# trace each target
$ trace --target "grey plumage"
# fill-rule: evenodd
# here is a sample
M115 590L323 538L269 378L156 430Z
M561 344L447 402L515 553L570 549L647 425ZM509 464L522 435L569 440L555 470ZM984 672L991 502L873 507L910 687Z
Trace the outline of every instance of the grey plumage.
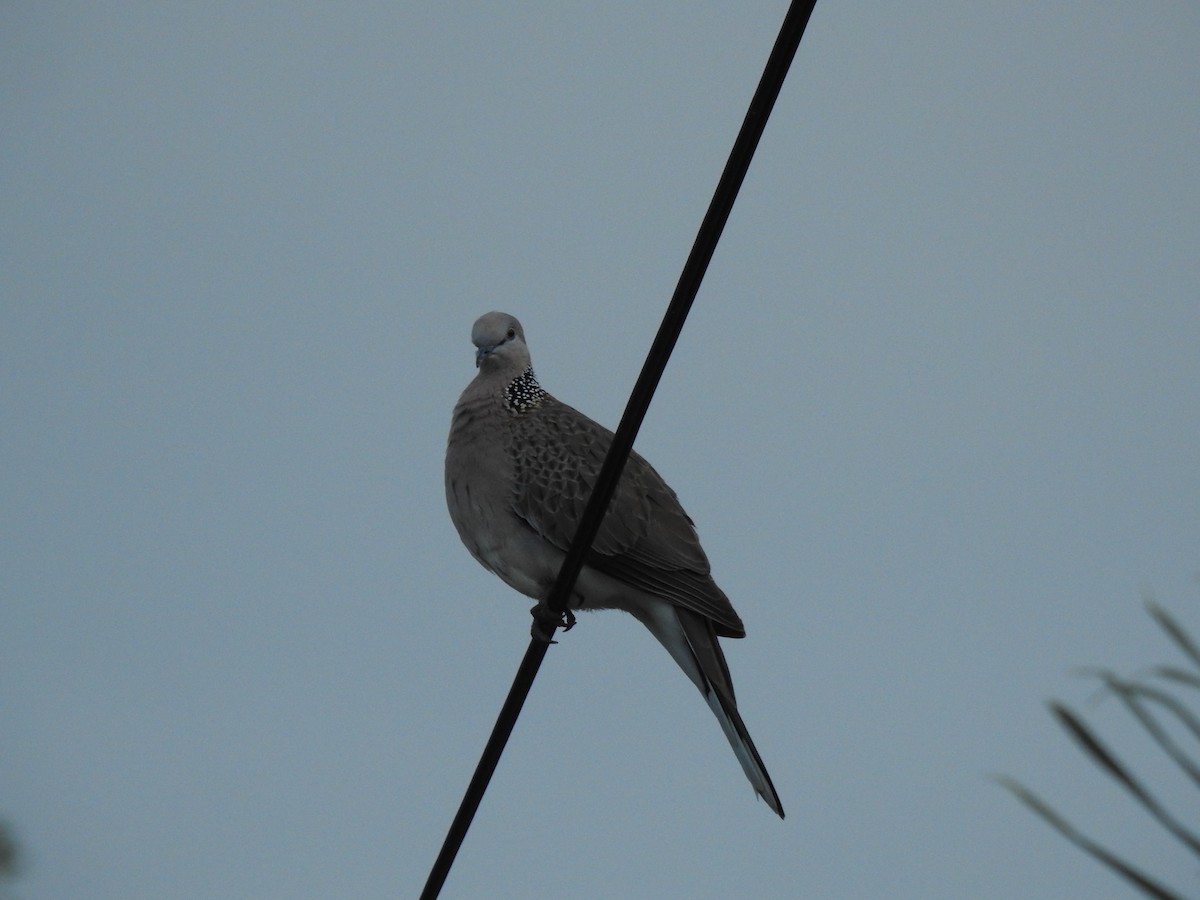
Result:
M463 392L453 413L446 457L445 482L449 512L461 539L473 556L512 587L543 604L555 580L612 439L612 433L542 389L534 376L521 324L510 315L493 311L476 320L472 332L479 372ZM713 578L693 524L669 486L636 451L629 458L615 494L576 583L570 603L572 609L618 608L632 614L652 632L707 699L755 791L782 817L781 803L738 711L728 668L717 637L741 638L746 634L741 620Z

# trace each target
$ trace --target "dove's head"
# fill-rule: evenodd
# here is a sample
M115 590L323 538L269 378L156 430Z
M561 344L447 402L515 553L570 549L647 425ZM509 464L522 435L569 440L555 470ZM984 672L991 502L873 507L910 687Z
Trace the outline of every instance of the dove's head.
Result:
M516 318L508 314L499 312L490 312L480 317L473 325L471 339L477 348L476 355L477 367L490 372L512 371L518 374L530 366L530 355L526 344L522 326Z

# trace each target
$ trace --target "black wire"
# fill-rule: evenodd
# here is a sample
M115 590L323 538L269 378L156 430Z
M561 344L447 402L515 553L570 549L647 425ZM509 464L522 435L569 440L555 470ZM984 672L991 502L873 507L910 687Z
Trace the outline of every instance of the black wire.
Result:
M613 439L571 545L547 601L551 609L563 613L586 554L595 537L652 398L694 300L816 3L792 1L743 123L669 305ZM432 900L438 896L498 762L550 643L535 638L530 643L466 792L421 895L422 900Z

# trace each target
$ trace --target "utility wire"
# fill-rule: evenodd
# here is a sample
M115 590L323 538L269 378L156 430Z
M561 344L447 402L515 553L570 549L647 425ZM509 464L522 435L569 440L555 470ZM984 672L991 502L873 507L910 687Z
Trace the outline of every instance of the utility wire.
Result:
M648 408L703 279L817 0L806 2L792 1L782 26L676 288L613 439L571 545L546 603L556 613L563 613L585 557L595 537ZM470 783L421 894L422 900L434 900L439 894L485 792L550 643L555 628L550 628L547 640L533 639L527 650Z

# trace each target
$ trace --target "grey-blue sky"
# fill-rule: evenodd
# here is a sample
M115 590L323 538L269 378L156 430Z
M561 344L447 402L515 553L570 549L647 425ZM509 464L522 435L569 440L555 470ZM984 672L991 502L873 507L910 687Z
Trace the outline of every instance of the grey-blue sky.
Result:
M468 330L476 314L497 307L522 317L543 384L601 421L616 422L777 29L785 4L526 4L513 8L386 5L8 5L0 15L0 285L4 390L0 802L28 853L27 897L410 896L425 876L525 644L528 604L470 561L443 512L440 465L450 406L473 370ZM993 770L1020 775L1100 833L1187 889L1195 872L1068 746L1039 705L1047 694L1086 698L1070 667L1095 661L1133 670L1170 652L1137 603L1144 589L1191 615L1200 523L1196 473L1200 247L1200 14L1187 5L831 4L819 6L692 317L638 444L679 491L751 636L727 647L745 716L790 812L783 824L754 802L703 702L638 626L615 615L588 616L552 653L448 886L446 896L1050 897L1118 894L1120 887L985 780ZM1094 713L1134 756L1140 746L1108 705Z

